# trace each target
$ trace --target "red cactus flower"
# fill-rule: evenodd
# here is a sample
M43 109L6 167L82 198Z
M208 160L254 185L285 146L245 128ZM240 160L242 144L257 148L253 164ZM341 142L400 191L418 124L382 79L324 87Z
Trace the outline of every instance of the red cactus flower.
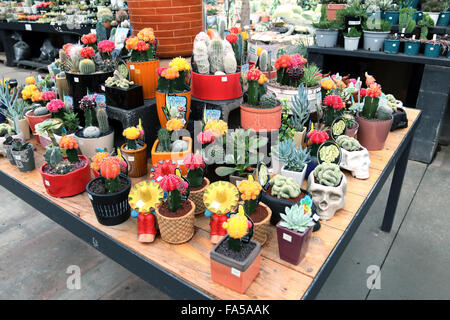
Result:
M237 27L232 27L229 29L230 33L235 34L239 34L239 28Z
M139 42L138 40L137 46L137 50L141 52L145 51L149 49L149 44L142 40L140 40Z
M340 110L345 107L341 97L337 95L327 95L324 100L324 104L329 107L331 107L336 110Z
M184 159L184 164L186 168L190 170L194 170L200 168L205 168L205 163L203 158L200 154L196 154L190 153L192 154L188 154Z
M365 97L367 94L366 89L362 88L360 91L360 95L361 97Z
M82 43L86 45L89 44L94 44L98 41L97 40L96 34L92 33L84 35L81 38Z
M237 42L238 38L236 34L232 33L231 33L226 36L226 40L231 44L233 44Z
M275 68L278 70L281 68L288 68L292 67L292 59L290 55L282 55L276 60L275 64Z
M246 72L246 74L247 80L252 81L258 81L262 73L261 71L255 68L253 68Z
M319 131L314 129L315 130L313 130L307 134L308 138L310 139L312 143L317 144L321 144L327 140L328 140L329 136L328 136L327 132L323 131Z
M112 157L110 157L102 160L100 167L101 174L104 178L109 179L114 179L118 176L119 176L121 169L118 161Z
M100 52L107 53L111 53L115 48L115 43L112 41L107 40L103 40L98 43L98 49Z
M292 67L296 66L301 67L307 63L307 61L304 57L299 54L296 54L291 56L291 61Z
M200 132L198 136L197 137L197 141L202 144L204 144L211 143L215 141L215 138L213 134L210 130L205 130L207 131Z
M86 47L80 50L80 56L84 58L85 59L90 59L95 56L95 52L93 48L91 47Z
M173 174L168 174L170 175L163 176L163 177L160 182L160 185L163 190L167 192L173 191L177 189L179 187L180 183L183 180L177 176Z
M160 182L162 178L163 177L170 174L175 174L175 170L177 166L175 162L168 160L164 160L166 161L159 162L153 166L152 171L151 175L150 173L150 178L156 180L154 181Z

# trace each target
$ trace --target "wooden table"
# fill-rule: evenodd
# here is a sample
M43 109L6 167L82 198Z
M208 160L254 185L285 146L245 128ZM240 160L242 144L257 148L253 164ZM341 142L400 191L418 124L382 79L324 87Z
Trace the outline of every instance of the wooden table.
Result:
M370 152L371 163L369 180L356 180L348 174L347 201L344 209L338 211L333 219L322 223L321 229L314 234L305 258L297 267L279 259L275 227L270 227L270 237L263 248L260 273L244 294L239 294L211 281L210 274L210 251L213 247L209 239L209 220L204 217L196 218L196 233L190 242L180 245L171 245L164 242L158 236L153 244L142 244L137 241L137 229L136 220L131 218L123 224L112 227L103 226L98 223L86 193L68 198L53 198L46 194L38 169L28 173L22 173L15 167L11 166L6 158L0 159L0 181L3 186L56 222L106 255L143 279L174 298L181 299L203 299L207 298L228 299L309 299L314 298L346 247L394 167L395 171L382 228L387 232L391 228L407 162L409 149L420 115L420 110L408 109L409 127L390 133L384 150ZM43 164L41 147L37 147L36 164ZM135 183L140 179L133 179Z

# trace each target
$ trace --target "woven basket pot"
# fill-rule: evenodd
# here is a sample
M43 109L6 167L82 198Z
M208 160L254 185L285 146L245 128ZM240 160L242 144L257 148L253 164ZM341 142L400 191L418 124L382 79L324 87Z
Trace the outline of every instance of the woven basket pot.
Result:
M204 177L204 179L207 183L202 189L194 191L191 190L189 196L189 200L193 201L195 205L195 209L194 214L197 215L203 214L205 212L206 208L203 201L203 195L206 189L210 184L210 182L208 178Z
M270 220L272 213L271 209L266 205L261 202L257 205L263 207L267 210L268 214L266 218L264 220L254 224L254 233L252 239L258 242L262 245L264 245L267 240L268 230L270 224Z
M181 217L173 218L168 217L164 216L159 213L159 208L155 209L157 221L161 236L162 240L169 243L174 244L180 244L184 243L188 241L193 237L194 233L194 222L195 218L194 214L195 210L195 206L194 202L188 199L192 207L190 211L185 215Z

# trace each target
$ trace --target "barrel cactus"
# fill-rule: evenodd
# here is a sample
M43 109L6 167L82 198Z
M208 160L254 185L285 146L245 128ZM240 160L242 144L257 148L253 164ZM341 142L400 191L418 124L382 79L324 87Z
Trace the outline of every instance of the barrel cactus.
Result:
M90 59L84 59L80 61L79 65L79 69L82 74L91 74L95 72L95 63Z
M270 94L265 94L261 96L260 100L260 104L262 107L269 108L275 108L277 104L277 100L275 96Z
M277 175L270 179L269 183L272 187L271 194L278 198L282 198L286 199L295 198L299 196L301 192L300 186L297 184L293 178L289 178L279 175Z
M40 116L45 115L49 113L48 109L45 107L37 107L37 108L33 110L34 115L36 116Z
M223 44L221 40L219 39L213 39L215 40L211 40L208 50L210 66L210 70L213 74L214 73L218 71L224 72L223 57Z
M348 151L358 151L361 147L360 143L354 138L344 135L340 136L336 139L337 144L342 148Z
M331 163L322 163L315 168L313 172L314 176L321 185L333 187L337 187L340 183L342 179L343 174L340 170L339 166L335 164Z
M237 62L234 54L230 53L229 53L225 55L223 61L224 65L224 69L225 73L229 74L236 73L237 67Z
M100 136L101 132L99 127L91 126L87 126L83 131L83 136L86 138L97 138Z

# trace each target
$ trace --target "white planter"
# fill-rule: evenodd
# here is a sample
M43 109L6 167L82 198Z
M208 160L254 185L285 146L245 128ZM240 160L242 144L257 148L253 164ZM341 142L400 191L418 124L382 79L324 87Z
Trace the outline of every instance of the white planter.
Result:
M426 14L427 13L431 18L434 22L435 27L439 18L440 12L426 12L423 14Z
M317 112L318 107L321 107L322 101L322 94L321 87L322 86L318 85L313 87L308 87L308 99L309 105L308 110L310 113Z
M113 151L114 143L114 131L111 131L111 133L101 137L97 138L87 138L79 137L75 135L75 139L77 140L81 153L91 159L97 152L97 148L101 148L105 150L105 151L109 153Z
M286 164L285 163L279 160L276 156L272 156L271 161L271 168L269 168L269 172L272 174L280 174L281 172L282 167Z
M345 50L349 51L353 51L358 49L359 41L360 41L360 37L356 38L357 37L344 37L344 46Z
M25 140L29 140L31 137L30 128L27 120L26 119L22 119L18 121L17 120L17 124L18 128L16 128L18 131L22 133ZM9 125L14 127L14 121L8 118L7 120L8 120Z
M348 151L343 148L341 148L342 155L340 165L340 167L351 172L353 177L364 180L369 178L369 169L371 162L369 157L369 153L367 149L363 147L362 150L356 151Z
M301 187L306 175L307 165L304 165L303 171L299 172L287 170L283 167L281 170L281 175L288 178L290 177L294 179L295 182L300 185Z

